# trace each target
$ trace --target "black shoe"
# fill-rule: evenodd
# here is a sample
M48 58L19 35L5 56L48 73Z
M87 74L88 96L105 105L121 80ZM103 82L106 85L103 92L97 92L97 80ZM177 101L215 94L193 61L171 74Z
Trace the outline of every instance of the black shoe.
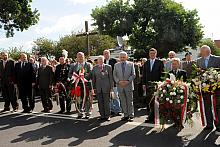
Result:
M111 115L114 116L115 114L115 113L111 111Z
M217 135L220 135L220 129L218 127L215 131L216 136Z
M10 108L5 108L0 112L5 112L10 111Z
M64 112L64 110L60 110L60 111L56 113L60 114L63 114Z
M128 121L131 122L135 121L134 120L133 116L132 118L131 116Z
M115 112L115 116L122 116L122 113L120 112L116 113Z
M202 130L213 130L214 127L212 126L207 126Z
M102 117L99 117L98 120L100 121L104 121L106 119Z
M68 111L64 114L70 115L71 113L72 112Z
M83 116L79 115L81 116L77 116L77 119L81 119Z
M152 119L147 119L143 122L146 123L154 123L154 120Z
M18 112L18 109L15 109L11 112Z
M89 119L91 117L87 115L86 117L85 115L85 119Z
M32 112L28 110L24 110L20 113L30 113Z
M125 117L121 118L121 121L128 121L129 119L129 117Z

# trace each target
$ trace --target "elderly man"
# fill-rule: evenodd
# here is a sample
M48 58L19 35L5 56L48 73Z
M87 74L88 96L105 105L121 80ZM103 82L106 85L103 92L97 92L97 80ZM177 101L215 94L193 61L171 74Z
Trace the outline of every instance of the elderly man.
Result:
M21 53L20 58L20 62L16 63L15 66L15 81L14 83L16 88L17 86L19 93L19 100L20 98L22 102L23 112L24 113L29 113L34 109L35 103L34 98L32 92L33 88L31 88L35 85L36 81L36 76L34 72L34 70L32 64L28 62L27 57L27 55L23 53Z
M100 120L103 120L110 121L110 108L109 104L110 98L110 93L113 87L113 82L112 69L110 65L104 64L104 56L99 56L98 59L98 65L97 65L93 68L92 77L93 87L96 93L97 99L98 99L98 103L99 111L101 116Z
M211 50L209 46L205 45L203 45L200 50L200 53L201 57L196 60L198 66L203 69L212 68L220 68L220 58L211 54ZM207 130L211 130L210 131L214 128L213 125L213 119L212 108L211 95L208 93L203 93L203 97L205 110L205 115L207 123L207 126L203 129ZM217 99L216 100L216 105L217 111L216 109L217 115L217 117L220 118L220 97L219 90L216 95ZM216 134L220 135L220 121L216 122L215 121L216 129Z
M18 107L17 99L15 95L14 80L14 61L10 59L8 59L8 53L4 52L2 52L2 56L3 60L0 61L0 78L2 86L2 92L5 103L4 106L4 110L3 108L2 112L9 111L10 111L10 103L14 111L17 111Z
M41 97L42 103L44 110L41 111L47 113L51 111L53 106L52 104L51 97L51 90L53 83L53 79L54 75L52 67L48 65L48 59L46 57L42 57L41 60L41 65L38 70L37 85L38 83L40 95Z
M127 53L125 52L120 52L119 56L120 62L115 64L114 70L113 73L114 79L116 83L118 89L119 95L121 102L122 109L124 114L124 117L121 119L124 121L133 121L134 115L133 96L134 84L133 82L135 78L135 72L134 63L130 62L127 61L128 57Z
M168 59L166 60L168 60L164 66L165 70L165 71L169 71L172 70L172 59L175 58L176 54L174 51L170 51L168 54Z
M121 113L122 109L121 111L120 100L118 94L118 92L115 81L114 84L113 90L114 94L114 98L111 98L110 103L111 114L114 115L121 116ZM106 64L111 66L112 68L112 73L114 69L114 66L117 62L117 60L113 58L110 58L110 51L106 49L106 50L103 51L103 55L105 59L104 62Z
M92 67L91 63L87 62L85 62L85 56L83 52L78 52L77 55L77 62L72 64L70 67L69 73L68 75L69 79L72 79L73 77L78 78L73 75L79 75L79 74L84 76L84 81L80 80L79 79L78 85L80 88L81 93L79 99L76 100L76 108L78 112L78 118L82 118L85 111L85 118L88 120L91 114L92 102L90 95L90 94L92 91L92 85L91 81L92 73ZM73 83L73 88L77 88L74 85ZM85 85L85 90L84 87L84 83Z
M172 73L174 76L175 74L176 80L181 80L185 82L186 82L187 78L187 74L185 70L181 70L180 67L180 59L178 58L173 58L172 61L172 70L168 73Z

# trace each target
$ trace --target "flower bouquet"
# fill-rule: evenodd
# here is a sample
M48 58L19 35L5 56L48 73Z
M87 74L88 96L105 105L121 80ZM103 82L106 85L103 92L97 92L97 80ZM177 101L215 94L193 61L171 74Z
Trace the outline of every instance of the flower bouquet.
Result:
M179 127L177 128L182 128L183 124L192 117L191 113L192 109L192 101L190 104L190 96L189 92L190 88L190 84L185 83L185 82L167 79L163 82L159 82L157 85L157 90L154 95L155 97L155 121L156 125L160 124L163 125L167 123L171 120L174 122L175 126Z

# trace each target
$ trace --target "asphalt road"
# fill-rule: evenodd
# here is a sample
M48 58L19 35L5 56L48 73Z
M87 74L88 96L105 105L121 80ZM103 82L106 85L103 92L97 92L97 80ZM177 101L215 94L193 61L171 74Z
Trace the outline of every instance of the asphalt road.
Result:
M220 138L213 132L203 131L199 118L200 117L198 113L194 115L192 128L188 125L180 132L172 126L166 126L166 129L161 132L159 128L154 128L154 124L149 124L143 123L146 114L145 109L140 109L136 110L134 122L127 122L127 123L120 121L121 116L113 117L110 122L101 122L97 120L98 115L97 103L94 104L92 118L88 120L83 119L77 120L74 107L71 115L62 115L56 114L59 110L59 108L54 101L54 109L52 113L45 114L39 112L43 109L39 100L38 100L36 105L35 112L31 114L22 114L20 108L19 112L14 113L10 112L6 113L0 113L0 147L39 147L43 146L50 147L66 147L70 146L91 147L122 147L126 146L135 147L181 147L185 146L192 147L216 147L220 142ZM0 109L3 109L3 102L0 102Z

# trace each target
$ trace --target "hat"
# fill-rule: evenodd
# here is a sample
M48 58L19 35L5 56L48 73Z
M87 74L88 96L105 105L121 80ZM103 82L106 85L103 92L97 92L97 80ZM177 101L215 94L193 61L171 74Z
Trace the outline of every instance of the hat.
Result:
M193 55L192 54L191 52L187 52L185 55L185 57L189 55Z

